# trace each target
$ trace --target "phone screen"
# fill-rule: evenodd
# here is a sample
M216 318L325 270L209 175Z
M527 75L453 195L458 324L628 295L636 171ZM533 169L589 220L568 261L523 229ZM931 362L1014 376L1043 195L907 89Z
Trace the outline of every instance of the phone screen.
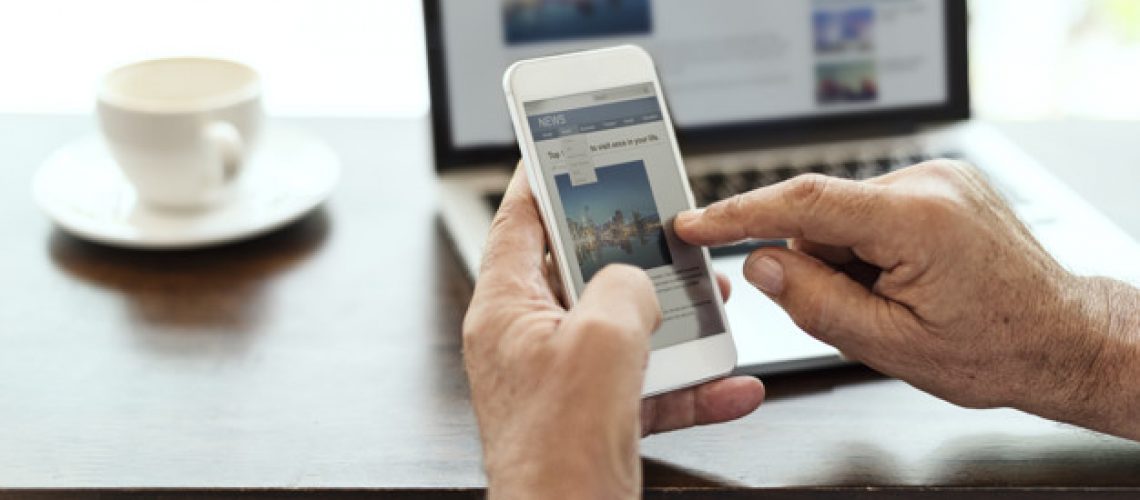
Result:
M652 82L523 103L524 109L537 152L543 182L552 199L556 225L562 236L563 251L572 275L574 293L580 293L592 277L608 263L625 263L645 269L656 288L664 322L651 339L654 350L726 331L702 250L678 240L671 229L676 213L691 208L676 162L670 135Z

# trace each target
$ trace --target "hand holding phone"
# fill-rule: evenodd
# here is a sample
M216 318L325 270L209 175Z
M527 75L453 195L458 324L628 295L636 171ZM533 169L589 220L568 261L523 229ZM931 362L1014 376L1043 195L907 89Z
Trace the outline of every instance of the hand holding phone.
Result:
M608 263L626 263L645 270L653 284L662 312L662 323L651 339L652 350L642 396L669 391L726 375L735 367L736 352L706 249L689 245L674 236L671 223L678 212L695 207L653 62L644 49L629 45L524 61L513 64L504 74L504 88L531 189L536 197L568 305L572 307L591 278Z

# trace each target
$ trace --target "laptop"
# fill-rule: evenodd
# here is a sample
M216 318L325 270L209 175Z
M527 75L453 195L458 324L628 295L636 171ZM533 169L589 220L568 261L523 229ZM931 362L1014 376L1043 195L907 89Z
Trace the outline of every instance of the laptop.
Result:
M491 219L519 155L501 89L501 76L506 66L519 59L627 43L644 46L656 60L698 206L809 172L854 179L869 178L936 157L962 158L985 172L1057 260L1076 272L1114 276L1140 285L1139 244L989 126L970 120L965 0L424 0L435 168L438 175L440 217L467 271L475 278ZM770 374L847 364L837 351L802 332L781 309L743 280L742 264L747 253L765 241L712 250L715 268L731 278L734 290L726 310L738 347L739 373Z

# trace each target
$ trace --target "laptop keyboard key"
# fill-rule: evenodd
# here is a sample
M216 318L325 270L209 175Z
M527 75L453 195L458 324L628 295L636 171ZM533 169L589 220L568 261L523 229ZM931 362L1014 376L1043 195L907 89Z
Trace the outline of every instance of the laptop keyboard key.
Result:
M778 180L775 182L781 182L790 179L794 177L800 173L797 169L791 166L783 166L777 168L773 171L775 176Z
M856 173L854 178L862 180L873 178L891 172L903 164L894 158L885 157L881 157L872 161L862 163Z
M726 182L725 175L721 173L712 173L704 176L704 180L709 184L710 189L716 190Z
M710 184L706 176L690 177L690 183L696 203L700 206L704 206L707 205L712 197Z
M859 180L864 180L876 177L886 172L879 165L878 163L864 163L857 169L853 176L854 179Z
M718 200L726 199L746 190L736 177L737 176L726 176L723 182L717 186L715 193L715 198Z
M730 197L736 193L727 176L722 173L713 173L704 176L703 181L704 197L709 203Z
M787 167L780 167L782 168L768 169L761 172L761 178L762 186L768 186L782 182L790 178L789 172L790 174L793 170Z
M857 161L852 160L837 164L832 164L826 173L831 176L845 179L849 179L853 178L861 163Z
M761 172L757 170L748 170L742 172L736 176L741 187L741 191L749 191L763 186L764 179Z

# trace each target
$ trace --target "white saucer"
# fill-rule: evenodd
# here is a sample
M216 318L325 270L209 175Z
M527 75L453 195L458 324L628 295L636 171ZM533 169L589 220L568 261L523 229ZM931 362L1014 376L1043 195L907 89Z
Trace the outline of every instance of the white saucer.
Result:
M226 202L204 211L178 212L151 209L137 202L135 191L122 174L98 135L86 136L59 149L46 160L35 176L32 188L36 202L63 229L77 236L110 245L140 249L186 249L222 244L265 233L297 219L323 202L331 193L339 177L340 167L335 153L319 139L299 130L270 126L264 130L258 146Z

